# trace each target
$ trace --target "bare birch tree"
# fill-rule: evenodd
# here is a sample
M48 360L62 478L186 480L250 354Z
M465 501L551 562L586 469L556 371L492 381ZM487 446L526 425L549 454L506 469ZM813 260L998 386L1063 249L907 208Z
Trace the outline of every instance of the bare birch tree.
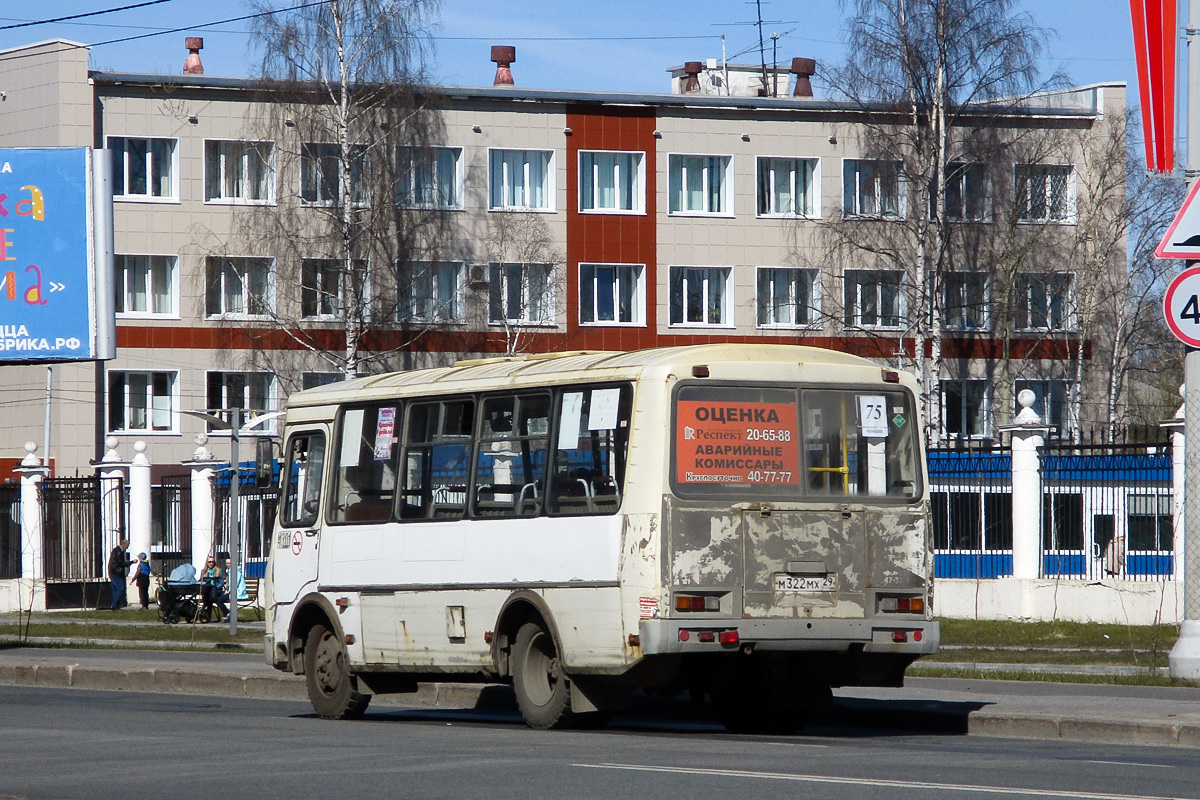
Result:
M388 366L395 352L421 333L405 323L404 281L415 273L411 265L436 262L446 232L445 217L434 204L414 202L413 185L433 179L430 146L439 139L440 124L433 93L427 90L425 65L430 46L429 27L437 0L328 0L280 11L266 0L254 3L258 10L278 12L256 18L256 40L262 49L263 113L257 124L275 142L274 168L281 173L285 195L274 204L252 206L245 214L245 235L268 244L276 260L275 302L263 304L257 313L270 318L272 332L256 355L274 369L291 353L309 353L331 370L348 377Z
M989 202L990 164L996 163L1007 142L991 133L997 122L1029 95L1050 85L1038 81L1037 61L1044 48L1046 34L1010 0L853 0L848 29L848 60L833 76L834 88L865 112L859 120L865 132L861 143L872 173L846 175L846 194L876 191L865 207L851 207L840 225L830 226L834 248L843 260L862 260L904 273L908 304L901 331L914 342L910 356L921 383L927 441L936 442L941 432L942 315L931 311L942 308L947 275L961 269L964 250L955 239L955 222L988 223L994 211ZM894 171L897 198L886 197L877 168L890 183Z

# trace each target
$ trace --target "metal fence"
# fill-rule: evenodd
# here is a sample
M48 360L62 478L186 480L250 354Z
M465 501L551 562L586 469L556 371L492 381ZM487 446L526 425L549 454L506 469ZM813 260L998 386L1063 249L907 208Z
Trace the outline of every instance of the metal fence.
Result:
M190 476L186 475L163 476L158 486L152 487L151 496L152 531L151 536L152 555L163 553L190 553L192 536Z
M2 485L0 489L0 579L13 579L22 577L22 542L20 512L20 485Z
M108 550L117 543L103 541L101 518L101 507L103 500L100 477L46 479L44 483L43 503L45 519L44 542L45 574L48 581L95 581L105 579ZM119 529L124 530L124 503L114 503L112 507L121 509Z
M1168 441L1086 443L1050 440L1040 450L1042 476L1040 566L1042 577L1093 580L1112 578L1135 581L1164 581L1174 577L1172 457ZM931 449L928 454L936 576L944 578L992 578L1013 575L1012 457L1008 447L991 446L977 449Z
M1010 575L1013 571L1012 542L1012 467L1010 451L997 446L971 450L951 449L929 451L928 460L931 486L930 502L935 554L935 576L947 578L993 578Z
M278 504L279 491L277 487L262 488L254 485L252 472L243 469L239 489L239 504L241 508L242 530L242 558L247 562L266 558L270 551L270 539ZM230 512L230 484L227 472L223 481L219 481L216 490L216 516L214 538L215 551L230 550L232 519ZM254 574L248 567L246 575Z
M1169 442L1088 444L1049 442L1042 448L1043 492L1042 515L1042 574L1047 577L1066 577L1093 580L1109 578L1137 581L1160 581L1174 577L1172 454Z

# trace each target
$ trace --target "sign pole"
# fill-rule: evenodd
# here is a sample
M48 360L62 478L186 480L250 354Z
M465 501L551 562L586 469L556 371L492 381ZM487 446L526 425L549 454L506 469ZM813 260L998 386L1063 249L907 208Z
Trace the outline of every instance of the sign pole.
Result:
M1169 673L1172 677L1195 680L1200 678L1200 350L1193 341L1185 354L1185 444L1183 573L1182 580L1183 602L1183 619L1179 637L1169 655ZM1197 41L1200 25L1200 0L1188 0L1187 49L1187 174L1194 183L1200 163L1200 48Z

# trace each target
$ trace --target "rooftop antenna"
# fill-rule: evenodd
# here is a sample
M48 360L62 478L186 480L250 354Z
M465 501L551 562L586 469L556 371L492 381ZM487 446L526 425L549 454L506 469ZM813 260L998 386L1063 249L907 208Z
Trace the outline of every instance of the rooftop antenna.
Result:
M764 96L767 93L767 72L765 58L765 48L763 36L763 24L761 4L763 0L755 0L757 15L757 25L759 37L759 42L760 58L762 73L762 84Z

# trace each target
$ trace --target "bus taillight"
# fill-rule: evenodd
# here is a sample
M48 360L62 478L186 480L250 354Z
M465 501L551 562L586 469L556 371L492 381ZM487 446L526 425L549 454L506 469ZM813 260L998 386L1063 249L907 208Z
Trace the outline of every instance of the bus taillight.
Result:
M919 614L925 611L924 598L919 596L907 597L888 596L879 598L878 603L879 611L887 613L908 613Z
M674 598L674 606L676 611L699 612L709 611L711 612L720 611L720 597L716 595L686 594L676 594Z

